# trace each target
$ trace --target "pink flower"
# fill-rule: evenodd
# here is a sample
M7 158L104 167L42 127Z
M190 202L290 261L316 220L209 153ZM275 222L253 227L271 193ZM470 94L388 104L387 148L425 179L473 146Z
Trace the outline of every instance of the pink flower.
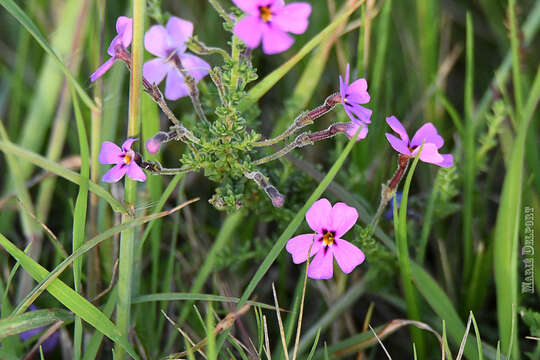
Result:
M125 174L133 180L142 181L146 181L146 175L137 163L138 155L131 149L132 143L139 139L133 138L129 138L122 144L122 148L111 142L106 141L102 145L98 159L99 162L103 164L117 164L102 176L102 180L106 182L116 182L122 178Z
M306 212L306 220L308 224L315 233L298 235L287 242L286 249L293 257L293 262L297 264L306 261L309 252L311 256L315 256L308 269L308 277L316 279L330 279L333 275L333 260L334 256L342 271L347 274L364 261L365 255L360 249L341 238L356 223L358 216L356 209L343 203L336 203L333 207L327 199L323 198L314 203L312 207Z
M118 58L117 56L120 51L125 51L131 43L132 39L132 19L124 16L120 16L117 20L116 25L117 35L112 41L107 51L111 58L99 67L90 77L91 82L93 82L105 74L112 66Z
M182 97L189 95L189 88L185 83L185 77L181 70L182 69L188 73L198 82L207 75L210 68L209 64L197 56L185 53L187 47L186 43L193 33L193 25L191 22L172 16L167 23L166 28L161 25L154 25L146 32L144 40L146 50L159 58L147 61L143 66L143 76L151 83L160 84L167 75L165 90L165 97L170 100L176 100Z
M303 2L297 2L285 5L283 0L233 0L236 6L248 14L235 25L233 32L237 36L251 49L258 47L262 38L262 44L264 53L269 54L274 54L282 52L290 48L295 39L287 33L301 34L305 32L308 26L308 19L311 12L311 4Z
M393 130L400 135L401 140L392 134L386 133L386 138L394 149L400 153L411 157L415 157L422 143L424 143L419 159L425 162L435 164L442 167L448 167L453 166L453 156L450 154L439 154L438 150L443 146L444 142L443 138L438 134L437 130L432 123L426 123L417 131L411 140L409 140L408 134L399 120L394 116L386 117L386 121Z
M366 108L361 105L370 102L370 96L367 90L367 81L363 78L355 80L350 86L349 83L350 66L347 64L345 79L345 82L340 75L340 94L344 108L351 121L349 128L346 134L350 138L354 135L358 128L358 127L363 126L357 138L359 140L365 138L368 132L367 124L371 123L370 118L372 114L371 110Z

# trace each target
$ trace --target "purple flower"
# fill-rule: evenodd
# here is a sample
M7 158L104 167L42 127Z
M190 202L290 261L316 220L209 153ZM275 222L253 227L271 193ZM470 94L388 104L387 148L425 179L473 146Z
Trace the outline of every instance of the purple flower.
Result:
M305 32L308 26L308 18L311 12L311 4L303 2L297 2L285 5L283 0L232 0L234 4L248 14L235 25L233 32L237 36L251 49L258 47L262 38L262 44L264 53L269 54L274 54L282 52L290 48L295 39L287 33L301 34Z
M146 32L144 40L146 50L152 54L158 57L147 62L143 65L143 76L151 83L160 84L167 75L165 90L165 97L170 100L176 100L182 97L189 95L189 88L186 84L184 75L181 70L188 72L197 82L207 75L210 68L209 64L197 56L185 53L187 47L186 43L193 33L193 25L191 22L172 16L167 23L166 28L161 25L154 25Z
M43 352L47 353L53 350L58 345L59 341L59 334L56 330L52 335L47 338L41 345ZM47 328L44 326L42 327L36 328L20 333L19 335L22 341L25 341L39 334ZM34 311L39 309L32 303L30 306L30 311Z
M129 138L122 144L122 148L111 142L106 141L102 145L98 159L99 162L103 164L117 164L102 176L102 180L106 182L116 182L122 178L125 174L133 180L142 181L146 181L146 175L136 162L138 156L131 148L132 143L139 139L133 138Z
M297 264L306 261L309 252L311 256L315 256L308 269L308 277L316 279L330 279L333 275L333 260L334 256L342 271L347 274L364 261L365 255L360 249L341 238L356 222L358 217L356 209L340 202L332 206L328 200L323 198L314 203L312 207L306 212L306 220L308 224L315 233L298 235L287 242L286 249L293 256L293 262Z
M432 123L426 123L417 131L411 140L409 140L408 134L399 120L394 116L386 117L386 121L393 130L400 135L401 140L392 134L386 133L386 138L394 149L400 153L414 158L418 152L420 145L424 142L423 148L418 158L425 162L435 164L442 167L448 167L453 166L453 156L450 154L439 154L438 150L443 146L444 142L443 138L438 134L437 130Z
M358 140L365 138L367 134L367 124L371 123L370 118L372 114L371 110L364 107L360 104L367 104L370 100L370 96L367 90L367 81L363 78L355 80L352 84L349 85L350 66L347 64L345 79L345 82L340 75L340 94L344 108L351 121L350 130L346 132L349 137L352 137L360 125L366 127L361 130Z
M107 51L111 58L99 67L90 77L91 82L93 82L105 74L112 66L116 61L118 57L119 52L124 51L131 44L132 38L132 19L124 16L120 16L117 20L116 25L117 35L112 41Z

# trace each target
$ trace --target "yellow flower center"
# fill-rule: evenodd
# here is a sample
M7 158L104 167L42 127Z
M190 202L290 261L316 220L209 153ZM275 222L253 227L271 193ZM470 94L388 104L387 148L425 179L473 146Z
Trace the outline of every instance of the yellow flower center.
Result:
M326 246L331 246L334 242L334 240L335 236L333 232L330 232L325 230L323 233L323 244Z
M124 162L127 166L128 165L131 163L132 159L132 158L129 153L125 155L124 158Z
M260 12L260 17L263 21L268 22L272 20L273 15L269 7L267 6L263 6L259 8Z

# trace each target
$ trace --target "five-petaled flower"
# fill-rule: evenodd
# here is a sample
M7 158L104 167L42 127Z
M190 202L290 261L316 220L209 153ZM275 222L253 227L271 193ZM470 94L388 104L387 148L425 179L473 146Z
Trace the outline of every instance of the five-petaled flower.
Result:
M401 140L392 134L386 133L386 137L392 147L401 154L411 157L415 157L419 150L420 146L424 143L419 159L425 162L434 164L443 167L449 167L453 165L453 156L450 154L439 154L438 150L444 145L444 140L438 133L434 125L430 122L425 124L419 128L411 140L409 140L408 134L399 120L394 116L386 117L386 122L396 133L400 135Z
M367 104L370 100L370 96L367 90L367 81L363 78L355 80L352 84L349 85L350 66L347 64L345 80L339 75L340 87L340 94L343 106L351 121L347 134L349 138L355 134L359 127L362 127L358 136L357 140L363 139L367 136L368 130L367 124L371 123L370 118L372 114L371 110L364 107L360 104Z
M248 14L237 23L234 28L234 34L240 38L250 49L258 47L262 39L263 52L267 54L274 54L282 52L290 48L295 39L287 33L301 34L305 32L308 26L308 19L311 12L311 4L303 2L297 2L285 5L283 0L233 0L236 6Z
M144 38L145 49L152 54L159 57L148 61L143 66L143 76L151 83L159 84L167 76L165 88L165 97L170 100L176 100L182 97L189 95L189 88L185 82L184 71L193 77L196 83L207 75L210 68L209 64L197 56L185 53L187 47L186 43L193 34L193 23L173 16L167 22L166 28L161 25L154 25L147 31Z
M91 82L93 82L105 74L112 66L116 61L118 59L118 55L121 51L125 51L131 43L132 39L132 27L133 21L129 18L124 16L120 16L117 20L116 25L117 35L112 41L107 51L111 58L99 67L90 77Z
M340 202L332 206L328 200L323 198L314 203L312 207L306 212L306 220L308 224L315 233L298 235L287 242L286 249L293 256L293 262L297 264L306 261L309 254L314 257L308 268L308 277L316 279L330 279L333 275L333 260L334 256L342 271L347 274L364 261L365 255L359 248L340 238L356 223L358 216L356 209Z
M121 148L115 144L107 141L103 143L99 154L98 161L103 164L117 164L102 176L102 180L106 182L116 182L122 178L125 174L133 180L142 181L146 181L146 175L137 163L137 154L131 149L132 143L138 140L137 138L129 138L123 143Z

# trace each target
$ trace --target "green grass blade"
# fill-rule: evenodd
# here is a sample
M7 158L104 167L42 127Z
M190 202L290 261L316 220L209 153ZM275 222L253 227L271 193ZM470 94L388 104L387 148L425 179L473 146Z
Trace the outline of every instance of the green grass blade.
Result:
M104 335L99 331L95 331L87 345L84 353L83 360L95 360L98 352L100 348ZM117 289L118 288L114 287L103 309L103 313L110 319L116 304L117 294Z
M55 309L44 309L29 312L5 318L0 320L0 339L34 329L48 325L56 321L69 321L73 319L73 317L71 313L65 310Z
M24 26L44 50L56 61L60 68L66 76L68 80L73 86L85 104L92 109L97 109L97 107L88 95L83 89L60 58L48 43L37 27L21 8L12 0L0 0L0 4L14 17L16 18L19 23Z
M81 176L75 172L65 168L53 161L49 160L42 156L34 152L25 149L8 141L2 140L0 143L0 149L7 154L12 154L20 158L30 162L48 171L74 183L80 185L81 183ZM89 190L105 200L109 203L114 211L119 211L124 213L128 213L128 210L126 206L112 196L107 190L95 183L91 182L89 184Z
M129 343L126 337L122 336L118 329L106 316L87 300L81 296L63 282L58 279L54 279L47 288L48 292L66 307L109 338L128 352L135 360L139 358ZM43 280L49 273L48 271L25 254L0 233L0 245L12 256L20 262L22 267L37 281Z

